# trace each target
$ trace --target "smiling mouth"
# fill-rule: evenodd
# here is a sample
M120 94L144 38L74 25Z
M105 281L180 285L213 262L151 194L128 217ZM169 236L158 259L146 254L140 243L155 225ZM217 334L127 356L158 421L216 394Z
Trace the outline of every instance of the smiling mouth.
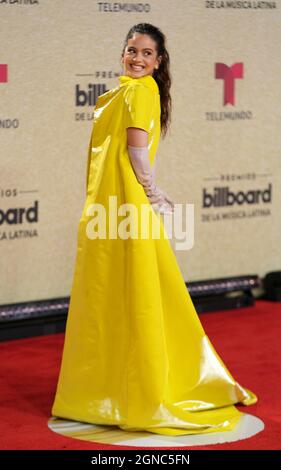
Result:
M137 66L133 64L131 64L131 68L136 71L140 71L144 69L144 67L142 66Z

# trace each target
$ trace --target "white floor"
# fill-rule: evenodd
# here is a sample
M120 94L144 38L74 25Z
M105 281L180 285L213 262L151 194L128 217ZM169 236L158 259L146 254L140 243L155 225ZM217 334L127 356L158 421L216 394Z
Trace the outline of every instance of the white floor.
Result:
M167 436L143 432L125 432L117 427L110 426L106 427L66 420L50 418L48 422L48 427L53 431L68 437L93 442L126 446L151 448L156 447L165 447L169 446L173 447L196 446L214 444L219 444L227 442L233 442L249 438L264 430L264 424L262 420L250 414L243 413L242 417L234 430L224 432L175 436Z

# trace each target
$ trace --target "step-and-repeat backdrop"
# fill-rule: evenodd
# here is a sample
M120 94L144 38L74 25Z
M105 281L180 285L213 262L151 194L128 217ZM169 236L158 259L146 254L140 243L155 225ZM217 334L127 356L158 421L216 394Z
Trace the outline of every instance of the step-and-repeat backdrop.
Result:
M194 244L189 250L177 250L176 255L186 281L246 274L263 274L280 268L281 262L281 177L281 134L280 130L281 104L280 82L281 1L155 0L148 2L101 2L94 0L0 0L0 135L1 139L0 198L0 304L69 296L75 261L77 229L85 200L86 166L95 100L99 94L118 85L118 75L122 74L120 56L126 33L135 23L148 22L160 28L167 37L167 45L171 60L172 88L172 123L166 138L160 141L157 153L159 186L166 190L175 202L194 205Z

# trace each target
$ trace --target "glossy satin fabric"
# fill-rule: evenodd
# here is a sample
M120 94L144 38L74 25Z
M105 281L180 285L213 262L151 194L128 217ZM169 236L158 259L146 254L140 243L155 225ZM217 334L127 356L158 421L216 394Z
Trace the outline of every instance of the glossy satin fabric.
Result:
M126 127L139 127L149 131L149 159L153 165L160 136L160 97L157 83L151 75L136 79L126 76L119 76L119 86L100 96L94 109L94 123L89 147L87 177L87 195L78 230L78 244L61 368L52 414L58 417L98 424L116 425L125 430L145 430L156 433L176 435L230 430L237 424L242 414L233 404L251 405L258 400L255 394L237 383L213 347L201 324L187 289L169 240L164 237L164 226L161 218L150 206L151 215L160 221L161 239L122 238L90 239L86 236L87 225L92 216L87 215L87 209L92 202L102 203L109 210L108 195L116 195L118 203L133 203L139 208L141 204L149 204L142 186L138 183L130 163L127 150Z

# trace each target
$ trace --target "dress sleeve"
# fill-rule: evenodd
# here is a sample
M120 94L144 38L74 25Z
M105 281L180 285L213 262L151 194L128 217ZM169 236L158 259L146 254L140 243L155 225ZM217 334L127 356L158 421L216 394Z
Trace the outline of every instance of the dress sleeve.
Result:
M155 93L149 88L141 84L137 84L127 88L124 93L124 106L125 110L124 114L125 128L132 127L140 128L145 130L145 131L149 132L153 125L153 114L155 103Z

